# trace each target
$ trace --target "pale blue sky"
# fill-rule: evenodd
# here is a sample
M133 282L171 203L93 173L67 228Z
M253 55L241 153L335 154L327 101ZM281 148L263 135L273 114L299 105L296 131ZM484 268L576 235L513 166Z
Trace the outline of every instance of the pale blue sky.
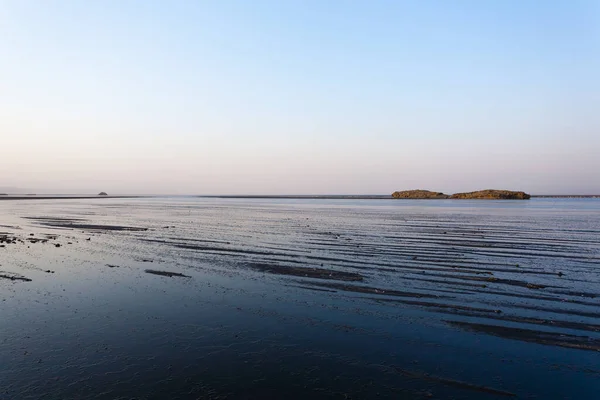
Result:
M181 194L240 193L290 194L361 193L386 194L395 190L421 188L450 192L488 188L518 189L534 193L600 193L600 2L595 0L552 1L514 0L365 1L285 0L260 1L0 0L0 185L58 192L165 193Z

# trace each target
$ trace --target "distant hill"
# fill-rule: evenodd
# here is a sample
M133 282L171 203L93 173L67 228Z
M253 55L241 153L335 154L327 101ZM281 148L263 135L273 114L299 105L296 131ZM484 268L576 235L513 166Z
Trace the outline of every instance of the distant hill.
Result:
M520 191L497 190L491 189L478 191L461 193L456 193L450 196L440 192L436 192L425 190L417 190L397 191L392 194L392 197L396 199L480 199L503 200L526 200L531 198L530 194Z

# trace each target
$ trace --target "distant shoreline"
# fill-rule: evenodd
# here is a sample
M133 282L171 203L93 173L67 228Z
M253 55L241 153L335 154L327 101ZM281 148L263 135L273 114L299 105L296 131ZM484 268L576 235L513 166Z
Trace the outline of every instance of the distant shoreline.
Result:
M339 199L368 200L437 200L435 199L395 199L390 195L201 195L193 197L204 198L238 199L333 199L331 200ZM600 195L531 195L532 198L600 198ZM436 199L439 200L457 200L455 199Z
M154 198L164 198L168 197L193 198L232 199L263 199L318 200L393 200L397 201L408 200L437 200L435 199L395 199L390 195L172 195L125 195L121 196L75 195L63 195L10 195L0 194L0 201L5 200L12 200L16 201L27 200L64 200L127 199ZM531 195L531 198L570 198L575 199L596 198L600 198L600 195ZM439 200L453 200L451 199L436 199Z
M531 195L532 198L582 198L600 198L600 195Z
M155 197L153 196L98 196L94 195L86 196L63 196L41 195L40 196L34 195L0 195L0 200L45 200L62 200L85 199L123 199L132 198Z

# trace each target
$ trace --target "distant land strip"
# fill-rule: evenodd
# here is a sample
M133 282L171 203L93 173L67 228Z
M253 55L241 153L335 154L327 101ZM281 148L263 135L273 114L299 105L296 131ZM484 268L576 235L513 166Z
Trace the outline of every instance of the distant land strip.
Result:
M541 198L600 198L600 195L533 195L530 197Z
M292 199L339 200L391 200L394 198L390 195L200 195L180 196L158 195L103 196L92 195L86 196L81 195L71 196L67 195L63 196L57 195L9 195L0 193L0 201L5 200L75 200L79 199L83 200L90 199L125 199L148 198L187 197L222 199ZM532 198L571 198L575 199L580 198L600 198L600 195L531 195Z
M211 198L234 199L392 199L392 195L201 195L195 197L204 198Z
M149 196L99 196L95 195L85 196L61 196L43 195L39 196L35 195L8 195L0 194L0 201L3 200L61 200L84 199L121 199L136 198L151 197Z
M204 198L238 199L343 199L366 200L389 200L394 198L390 195L200 195L195 197ZM598 195L531 195L532 198L600 198L600 194Z

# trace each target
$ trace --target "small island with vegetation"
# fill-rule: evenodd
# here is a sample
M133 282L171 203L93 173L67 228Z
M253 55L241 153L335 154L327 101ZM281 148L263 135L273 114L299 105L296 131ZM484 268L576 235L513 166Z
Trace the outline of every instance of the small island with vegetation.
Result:
M441 192L436 192L425 190L407 190L405 191L397 191L392 194L392 197L396 199L446 199L451 197Z
M108 196L106 192L101 192L97 195L100 196Z
M456 193L451 195L447 195L441 192L436 192L425 190L415 190L397 191L391 194L394 199L476 199L499 200L526 200L531 198L531 196L524 192L520 191L498 190L488 189L479 191L460 193Z
M484 199L517 200L526 200L530 199L530 195L522 191L495 190L489 189L480 191L461 193L456 193L449 197L452 199Z

